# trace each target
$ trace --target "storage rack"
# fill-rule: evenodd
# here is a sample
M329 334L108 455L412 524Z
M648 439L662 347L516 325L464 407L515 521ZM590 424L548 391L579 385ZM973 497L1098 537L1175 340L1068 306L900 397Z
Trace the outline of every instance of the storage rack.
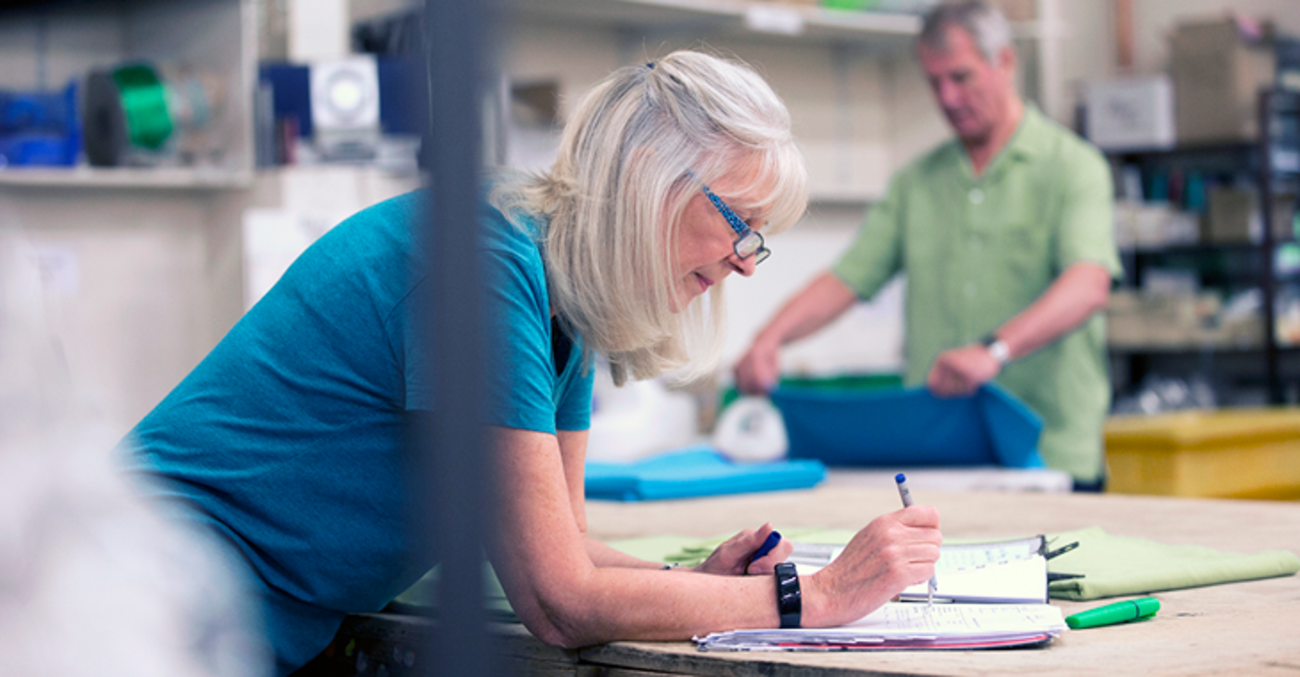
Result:
M1209 373L1213 381L1232 381L1246 391L1260 390L1263 403L1282 404L1297 398L1292 388L1300 374L1300 348L1278 341L1277 301L1283 287L1300 281L1292 274L1279 275L1275 264L1279 247L1295 243L1294 236L1278 238L1273 205L1278 196L1300 194L1300 136L1297 132L1297 121L1300 117L1300 93L1268 88L1258 94L1259 138L1255 141L1184 147L1155 151L1114 153L1111 162L1137 165L1145 177L1158 169L1209 174L1250 174L1258 192L1262 234L1259 242L1213 243L1146 248L1137 247L1120 252L1126 272L1125 286L1140 287L1148 270L1163 263L1196 270L1206 286L1221 288L1257 287L1261 292L1263 336L1259 346L1116 346L1111 348L1112 374L1117 396L1126 394L1151 373Z

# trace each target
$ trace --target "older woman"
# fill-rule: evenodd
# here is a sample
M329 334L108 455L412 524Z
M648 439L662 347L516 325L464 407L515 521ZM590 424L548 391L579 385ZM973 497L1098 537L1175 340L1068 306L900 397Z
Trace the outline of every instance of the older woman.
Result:
M723 315L720 285L731 272L749 276L769 253L762 237L793 225L806 205L806 177L783 104L761 78L745 66L696 52L678 52L649 64L621 69L597 85L573 110L556 164L544 175L501 180L492 187L481 216L489 318L489 413L501 506L489 553L514 608L529 629L546 642L572 647L615 639L677 639L716 630L798 623L808 627L838 624L865 615L907 586L930 577L940 541L936 511L918 506L880 517L861 531L834 564L800 582L783 569L780 584L770 575L791 550L785 542L751 565L748 560L771 531L770 524L737 534L691 572L629 557L585 538L583 467L591 404L592 354L606 357L618 382L684 367L708 370L720 351ZM419 220L423 197L414 193L374 206L339 225L309 249L181 385L139 424L128 439L134 466L185 517L207 525L241 556L264 601L266 624L282 673L302 665L327 644L346 612L379 610L431 564L413 561L405 499L417 490L404 471L403 437L412 417L433 403L411 312L428 297L411 225Z

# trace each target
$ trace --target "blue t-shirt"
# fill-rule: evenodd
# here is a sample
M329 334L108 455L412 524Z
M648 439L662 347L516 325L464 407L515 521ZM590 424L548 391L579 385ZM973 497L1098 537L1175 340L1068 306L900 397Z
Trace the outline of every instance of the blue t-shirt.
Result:
M151 478L148 487L188 517L206 524L243 556L266 601L264 620L282 673L300 666L328 644L346 612L375 612L410 585L433 563L415 561L408 535L407 496L428 494L404 469L405 436L413 411L430 411L434 401L413 313L429 296L413 225L422 224L427 200L419 191L370 207L337 226L301 255L272 290L246 314L210 354L124 440L130 468ZM522 231L484 205L481 257L486 293L488 423L549 433L589 427L592 380L577 339L562 366L553 362L552 329L543 258L536 241L545 225L534 220Z

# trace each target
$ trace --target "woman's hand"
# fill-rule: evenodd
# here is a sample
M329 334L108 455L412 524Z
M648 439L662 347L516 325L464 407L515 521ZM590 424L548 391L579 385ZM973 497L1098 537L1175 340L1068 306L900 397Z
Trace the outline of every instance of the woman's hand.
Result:
M880 516L856 534L839 557L826 567L804 580L804 627L828 627L857 620L888 602L907 587L927 580L933 575L942 539L939 529L938 510L928 506L914 506Z
M793 545L786 539L782 538L770 552L750 565L749 559L761 546L773 530L772 524L766 523L759 528L742 531L720 545L701 564L693 569L697 572L721 575L773 574L776 564L785 560L793 550Z

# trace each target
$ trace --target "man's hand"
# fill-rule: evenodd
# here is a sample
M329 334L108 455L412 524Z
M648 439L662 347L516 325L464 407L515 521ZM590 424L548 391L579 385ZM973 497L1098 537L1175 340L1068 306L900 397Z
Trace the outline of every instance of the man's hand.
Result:
M938 356L927 377L927 386L932 393L941 397L961 396L971 394L981 385L993 379L1001 369L1001 365L983 345L976 344L943 352Z
M735 380L737 389L743 393L751 395L766 395L775 388L779 375L779 343L758 337L735 367Z

